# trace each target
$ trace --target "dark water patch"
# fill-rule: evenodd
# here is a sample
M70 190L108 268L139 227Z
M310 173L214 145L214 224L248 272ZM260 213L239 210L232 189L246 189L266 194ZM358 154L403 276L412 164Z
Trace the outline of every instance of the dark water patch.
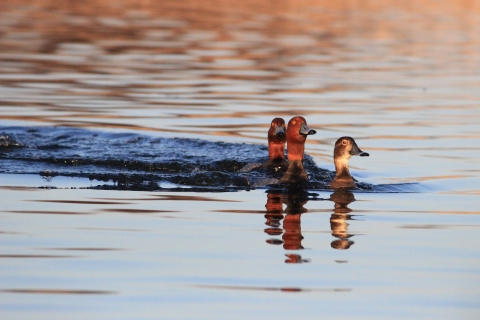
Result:
M256 178L254 173L247 176L237 173L248 162L261 162L266 160L267 148L261 145L215 142L193 139L159 138L130 133L106 133L74 128L42 127L35 128L17 127L0 128L0 135L7 138L0 145L0 172L8 173L39 174L49 183L57 176L86 177L94 180L115 182L118 188L148 190L155 189L157 185L148 182L166 181L187 186L249 187ZM257 173L261 178L263 173Z
M83 290L61 289L0 289L0 292L6 293L10 293L33 294L50 294L73 295L96 295L113 294L118 293L114 291L96 290Z
M83 230L102 231L109 231L128 232L149 232L153 230L141 229L137 229L119 228L103 228L85 227L78 227L72 229L79 230Z
M186 188L184 187L160 187L159 182L151 181L129 179L127 182L123 181L114 181L110 183L106 183L101 185L97 185L89 187L85 187L85 189L101 190L124 191L143 191L174 192L182 192L213 193L236 192L243 189L236 187L223 187L225 186L211 187L207 186L203 187L194 186Z
M368 185L371 187L371 191L375 192L390 193L419 193L432 191L432 189L422 184L418 183L399 183L397 184L392 184L372 185ZM357 182L357 186L359 185Z
M270 291L293 292L349 292L353 290L350 288L312 288L290 287L265 287L257 286L259 287L253 286L239 286L217 285L192 285L193 287L209 289L217 289L236 290L259 291Z
M10 235L20 235L24 233L17 232L5 231L1 231L0 229L0 236L1 234Z
M132 204L127 202L109 201L95 201L75 200L30 200L33 202L38 202L55 203L76 204L85 204L92 205L90 204L105 205L119 205Z
M152 194L152 196L147 198L124 198L121 200L130 201L157 201L155 200L164 201L197 201L218 202L240 202L242 201L235 200L216 198L200 196L184 195L174 195L162 194L160 195L156 194ZM112 199L106 198L93 198L100 200L110 200ZM185 190L190 190L189 188Z
M58 255L45 255L25 254L0 254L0 258L15 258L13 259L20 258L44 258L73 258L77 256Z
M0 190L18 191L29 191L27 192L35 191L39 191L41 190L35 187L17 186L0 186Z
M273 245L280 245L284 244L284 241L279 239L269 239L265 241L267 243Z
M83 247L78 247L73 248L36 248L39 250L47 250L66 251L122 251L127 249L117 248L112 248L92 247L87 247L89 248Z
M4 135L0 136L0 148L3 149L16 147L20 147L20 144L15 140L9 136L2 136Z
M62 211L45 211L33 210L29 211L25 210L15 210L11 211L7 211L12 213L27 214L38 214L57 215L87 215L92 213L84 212Z
M201 201L226 202L241 202L237 200L222 199L209 197L200 196L196 196L170 195L155 195L154 197L159 199L160 200L164 201L168 200L173 201ZM153 199L148 199L151 200Z
M429 230L438 229L446 229L451 227L447 225L429 224L427 225L404 225L399 227L399 228L410 229L431 229Z
M239 172L246 165L252 163L263 163L267 161L267 146L254 144L215 142L197 139L152 137L135 133L123 132L117 133L93 131L79 128L59 127L5 127L0 129L0 173L29 174L39 174L47 184L44 188L53 188L56 176L90 178L92 185L85 188L104 190L218 192L228 192L263 187L277 183L284 171L273 172L263 167L247 172ZM336 173L318 167L311 156L305 155L304 166L309 176L309 182L298 184L284 184L273 186L294 193L298 189L331 190L328 184L334 177ZM360 192L424 192L410 184L376 186L358 181L356 190ZM164 182L175 185L163 186ZM180 186L189 186L187 190ZM99 184L93 181L105 182Z
M163 219L171 219L188 220L200 220L198 219L192 218L188 218L176 216L160 215L162 216L156 216Z
M101 209L102 212L108 212L121 213L140 214L146 214L165 213L171 213L178 212L178 211L161 210L157 210L137 209L113 209L108 208L110 209Z
M247 214L266 214L267 212L268 211L260 210L245 210L231 209L225 208L227 209L217 210L211 210L211 212L217 212L228 213Z
M229 174L225 172L215 171L196 173L189 175L179 175L170 177L169 181L177 184L195 186L217 186L246 187L250 187L251 183L248 177Z

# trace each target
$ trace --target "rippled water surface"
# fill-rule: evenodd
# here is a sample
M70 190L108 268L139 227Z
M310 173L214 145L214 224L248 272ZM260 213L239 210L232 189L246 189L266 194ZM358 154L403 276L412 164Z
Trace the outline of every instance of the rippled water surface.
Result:
M1 319L51 318L146 319L334 318L381 319L472 319L480 317L480 250L480 187L480 5L475 1L295 1L94 1L74 2L5 0L0 3L0 310ZM318 133L307 138L305 167L312 183L302 188L255 187L269 174L264 171L238 172L245 164L267 160L266 133L273 117L288 119L301 114ZM360 187L352 192L334 192L324 186L333 174L333 147L337 138L350 135L370 157L352 158L349 166Z

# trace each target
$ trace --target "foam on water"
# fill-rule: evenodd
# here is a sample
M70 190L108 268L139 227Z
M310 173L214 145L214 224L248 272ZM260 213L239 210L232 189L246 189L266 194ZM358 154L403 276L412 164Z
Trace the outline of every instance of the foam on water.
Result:
M197 139L177 138L161 138L133 133L115 133L63 127L0 127L0 173L21 174L38 174L47 180L58 176L81 177L107 182L96 187L106 189L151 190L170 189L159 186L161 181L191 187L215 187L226 191L255 188L277 183L277 179L285 172L271 172L264 169L260 169L242 172L243 166L253 163L267 161L267 149L266 145L219 142L215 142ZM310 177L310 181L300 186L305 189L328 189L328 183L334 176L334 172L318 167L308 154L305 160L305 167ZM410 184L376 186L366 183L359 182L357 186L359 191L391 192L419 192L420 188L409 188ZM298 186L287 186L289 190L298 189Z

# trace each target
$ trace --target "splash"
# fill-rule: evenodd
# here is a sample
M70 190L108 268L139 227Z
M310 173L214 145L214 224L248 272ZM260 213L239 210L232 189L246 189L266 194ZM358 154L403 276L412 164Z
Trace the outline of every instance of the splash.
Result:
M241 173L241 168L250 163L261 163L268 160L267 145L232 143L183 138L169 138L155 137L127 132L113 133L66 127L6 127L0 129L0 173L31 174L39 174L48 182L57 176L83 177L104 182L95 189L158 190L160 181L175 184L174 191L187 185L197 191L232 191L242 189L248 189L273 183L282 176L284 172L271 172L264 168ZM286 186L291 190L296 188L307 189L328 189L327 182L334 178L334 172L320 168L315 163L311 157L306 155L304 165L310 177L310 182L297 186ZM358 183L359 190L374 191L374 186L364 183Z

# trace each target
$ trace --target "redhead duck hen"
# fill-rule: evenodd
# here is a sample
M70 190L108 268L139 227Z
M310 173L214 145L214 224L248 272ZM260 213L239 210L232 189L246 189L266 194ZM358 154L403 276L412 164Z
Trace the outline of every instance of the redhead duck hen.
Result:
M330 182L330 186L335 189L342 188L351 188L355 187L355 182L350 174L348 165L349 163L349 159L353 156L369 156L369 154L361 150L357 145L354 139L347 136L345 136L338 139L335 144L334 153L334 162L336 170L336 174L334 179Z

